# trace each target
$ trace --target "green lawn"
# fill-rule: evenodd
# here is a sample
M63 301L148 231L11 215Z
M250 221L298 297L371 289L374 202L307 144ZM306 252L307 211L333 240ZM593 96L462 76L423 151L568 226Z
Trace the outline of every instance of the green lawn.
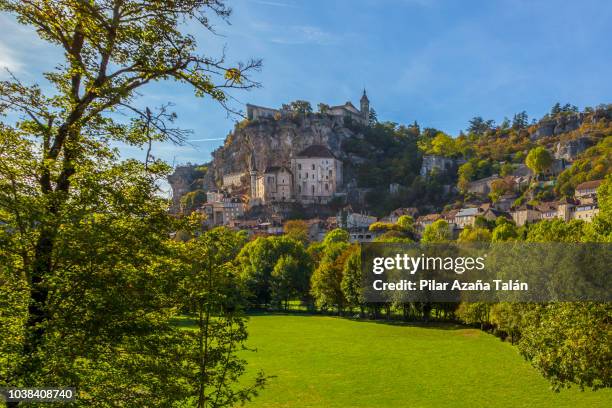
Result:
M274 375L266 389L247 407L310 407L323 408L344 407L523 407L612 407L612 391L582 392L574 388L556 393L550 391L548 384L530 365L521 358L514 347L478 330L451 326L425 327L392 325L381 323L353 321L339 318L303 315L258 315L251 317L248 327L250 335L248 345L258 352L245 352L245 357L249 362L249 374L262 369L269 375Z

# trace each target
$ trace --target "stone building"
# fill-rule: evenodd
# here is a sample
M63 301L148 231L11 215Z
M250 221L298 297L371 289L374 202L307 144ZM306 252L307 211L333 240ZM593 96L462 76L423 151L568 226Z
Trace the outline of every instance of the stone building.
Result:
M262 174L255 171L251 171L251 205L266 204L272 202L288 202L293 200L293 186L292 173L289 168L282 166L269 166Z
M212 227L224 225L229 225L236 220L243 216L246 210L246 199L243 197L231 196L222 192L207 192L207 202L201 207L200 211L207 215L205 224L209 227Z
M456 159L442 156L434 155L424 155L420 171L420 175L425 177L434 171L445 174L450 173L456 171L457 167L466 161L462 159Z
M601 184L604 180L596 180L584 182L576 186L575 191L574 197L578 200L583 204L592 204L596 202L597 189Z
M225 189L230 189L241 186L243 181L248 178L248 174L243 172L234 172L236 173L231 173L223 175L222 180L224 190Z
M302 203L326 203L330 201L342 185L342 162L334 157L333 154L327 147L320 145L312 145L301 151L298 155L291 159L291 167L293 176L295 199Z
M360 100L360 109L358 109L349 101L342 105L331 106L324 104L320 104L322 113L343 119L348 118L362 124L367 125L369 121L370 107L368 98L364 89L363 94ZM250 120L259 120L261 119L281 117L286 115L288 111L281 109L277 109L259 106L251 104L247 104L247 118Z

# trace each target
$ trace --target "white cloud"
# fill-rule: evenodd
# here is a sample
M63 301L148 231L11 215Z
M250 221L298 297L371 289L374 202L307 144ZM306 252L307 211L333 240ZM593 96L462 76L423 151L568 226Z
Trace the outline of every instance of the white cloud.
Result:
M282 30L282 34L277 34L269 41L279 44L312 44L329 45L335 43L337 39L334 35L316 26L306 26L301 25L297 26L289 26Z
M14 52L6 45L0 41L0 69L3 71L0 73L0 77L6 76L6 69L16 73L22 69L23 65L18 59Z

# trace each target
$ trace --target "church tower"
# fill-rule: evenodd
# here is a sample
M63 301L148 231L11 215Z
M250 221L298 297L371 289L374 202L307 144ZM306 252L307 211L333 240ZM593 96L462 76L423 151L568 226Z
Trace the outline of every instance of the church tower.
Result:
M363 94L360 100L360 107L361 113L364 119L366 124L370 123L369 122L370 109L369 106L369 100L366 94L366 90L364 88L363 93Z
M258 197L259 193L257 187L257 176L258 176L253 153L250 153L249 158L249 164L250 186L251 199Z

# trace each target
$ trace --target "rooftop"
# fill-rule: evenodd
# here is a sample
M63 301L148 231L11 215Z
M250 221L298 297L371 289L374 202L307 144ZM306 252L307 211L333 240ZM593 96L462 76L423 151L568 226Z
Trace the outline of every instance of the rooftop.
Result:
M594 181L590 181L584 182L576 186L576 190L582 190L596 188L600 186L603 181L604 180L592 180Z
M320 145L311 145L297 154L297 157L306 157L327 158L336 158L333 154L326 146Z

